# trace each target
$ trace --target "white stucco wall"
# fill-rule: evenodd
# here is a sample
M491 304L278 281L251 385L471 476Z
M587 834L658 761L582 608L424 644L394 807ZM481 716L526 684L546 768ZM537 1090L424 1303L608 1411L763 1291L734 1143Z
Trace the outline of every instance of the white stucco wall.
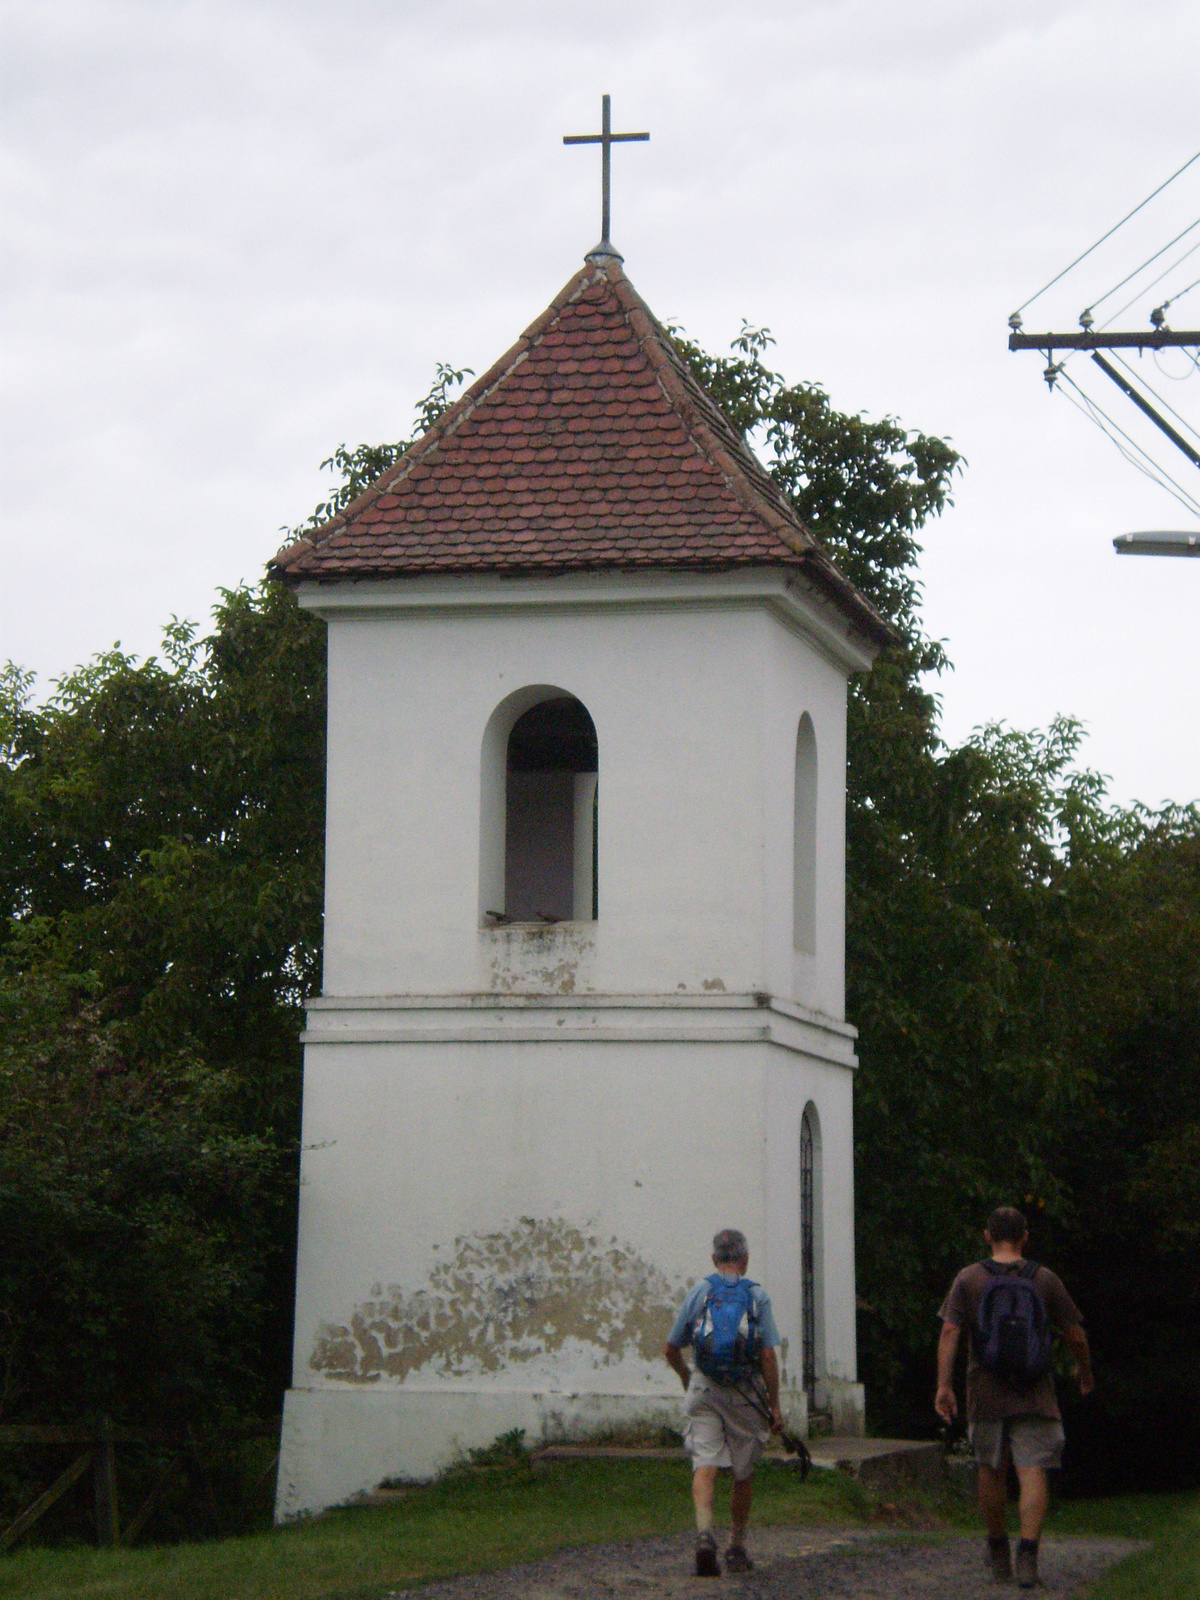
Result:
M846 1427L862 1417L855 1380L852 1145L853 1030L843 1020L845 677L869 664L869 651L794 574L738 573L508 582L462 579L304 588L300 599L329 620L328 838L324 996L310 1008L306 1060L294 1384L286 1403L278 1508L282 1518L331 1504L392 1474L423 1476L515 1425L538 1437L646 1416L678 1422L678 1388L660 1348L684 1289L705 1271L712 1231L738 1225L751 1237L751 1272L771 1289L783 1338L787 1407L802 1422L799 1143L805 1105L817 1108L822 1150L818 1400ZM544 927L487 925L503 875L503 755L508 728L524 708L552 692L577 696L592 715L599 741L599 917ZM792 897L796 733L802 715L812 718L818 754L815 952L796 951Z
M289 1516L372 1486L386 1474L378 1452L356 1450L350 1421L365 1391L379 1396L384 1437L419 1415L426 1439L404 1471L430 1471L517 1422L535 1440L563 1429L565 1416L593 1427L651 1414L678 1426L678 1387L660 1352L681 1296L708 1269L708 1243L718 1226L741 1225L752 1242L751 1273L771 1291L782 1336L785 1405L801 1424L798 1175L800 1116L810 1101L819 1108L830 1167L848 1167L851 1031L745 1001L711 997L680 1014L676 1006L509 1002L505 1008L317 1007L307 1049L295 1364L280 1512ZM854 1380L853 1270L845 1255L846 1194L834 1183L826 1201L829 1250L821 1334L831 1374ZM303 1438L310 1440L307 1469L297 1460Z
M506 962L504 938L480 929L481 762L485 727L502 700L531 684L551 686L584 702L600 738L600 914L585 951L561 980L596 993L763 991L784 994L838 1017L842 1011L842 832L846 671L867 659L850 641L820 633L826 622L804 595L734 573L675 585L616 579L528 586L402 587L389 596L380 584L303 590L301 598L329 619L330 687L325 993L337 994L456 993L495 990L523 981ZM807 710L816 730L821 777L817 883L820 936L816 957L795 957L791 920L792 800L796 727Z

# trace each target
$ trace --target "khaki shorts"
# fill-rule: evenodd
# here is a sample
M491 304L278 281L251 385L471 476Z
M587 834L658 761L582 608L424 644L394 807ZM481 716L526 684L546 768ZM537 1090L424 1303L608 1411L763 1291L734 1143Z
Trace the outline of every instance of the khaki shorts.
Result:
M1000 1470L1010 1458L1015 1467L1054 1470L1061 1466L1064 1444L1064 1432L1060 1421L1039 1416L1020 1415L999 1421L978 1422L970 1424L968 1434L978 1463Z
M684 1402L684 1447L692 1459L693 1469L704 1467L731 1468L736 1481L743 1481L751 1476L770 1436L769 1421L754 1403L740 1395L736 1389L716 1384L697 1371L693 1371Z

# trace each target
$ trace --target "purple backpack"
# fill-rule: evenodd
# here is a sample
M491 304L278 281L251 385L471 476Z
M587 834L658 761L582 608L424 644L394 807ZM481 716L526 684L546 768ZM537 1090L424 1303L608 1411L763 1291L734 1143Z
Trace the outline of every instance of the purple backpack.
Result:
M989 1258L981 1263L991 1276L979 1304L973 1335L974 1349L981 1364L1007 1387L1018 1391L1032 1388L1050 1369L1052 1357L1052 1335L1044 1303L1033 1282L1040 1264L1025 1260L1015 1272Z

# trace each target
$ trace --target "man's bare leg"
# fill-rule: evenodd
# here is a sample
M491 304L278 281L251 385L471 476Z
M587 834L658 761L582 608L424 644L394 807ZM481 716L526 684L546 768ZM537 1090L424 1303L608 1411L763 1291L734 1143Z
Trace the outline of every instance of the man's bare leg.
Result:
M696 1575L703 1577L716 1577L720 1575L720 1567L717 1559L713 1526L713 1507L715 1483L718 1469L713 1467L700 1467L693 1470L692 1485L697 1533L696 1562Z
M1000 1539L1007 1537L1007 1493L1006 1468L996 1469L979 1462L978 1469L978 1499L979 1507L989 1538Z
M1047 1514L1049 1501L1047 1472L1041 1467L1017 1467L1017 1472L1020 1488L1019 1511L1021 1535L1016 1554L1015 1575L1018 1587L1031 1590L1038 1585L1038 1543Z
M1020 1488L1019 1513L1021 1538L1036 1543L1040 1538L1049 1508L1049 1485L1046 1471L1039 1467L1017 1467L1017 1472Z
M740 1481L734 1480L731 1492L731 1546L741 1547L745 1545L746 1529L751 1508L753 1492L753 1479L749 1477Z
M692 1486L697 1533L712 1533L714 1512L713 1510L715 1486L718 1469L714 1467L702 1467L694 1469L692 1477Z
M988 1557L993 1576L1000 1581L1008 1581L1012 1576L1011 1549L1007 1532L1007 1465L999 1469L978 1463L978 1497L980 1510L988 1535Z

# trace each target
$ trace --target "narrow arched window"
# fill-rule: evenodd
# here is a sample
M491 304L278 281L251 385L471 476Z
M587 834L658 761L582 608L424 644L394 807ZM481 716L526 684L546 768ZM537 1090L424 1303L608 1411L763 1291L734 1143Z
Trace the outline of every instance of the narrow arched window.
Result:
M805 712L800 721L796 739L794 793L793 921L795 950L811 955L816 954L817 752L815 734L810 716Z
M573 697L560 695L534 704L514 721L507 743L503 912L510 922L592 920L598 915L597 828L598 796L598 742L592 718L582 703Z

